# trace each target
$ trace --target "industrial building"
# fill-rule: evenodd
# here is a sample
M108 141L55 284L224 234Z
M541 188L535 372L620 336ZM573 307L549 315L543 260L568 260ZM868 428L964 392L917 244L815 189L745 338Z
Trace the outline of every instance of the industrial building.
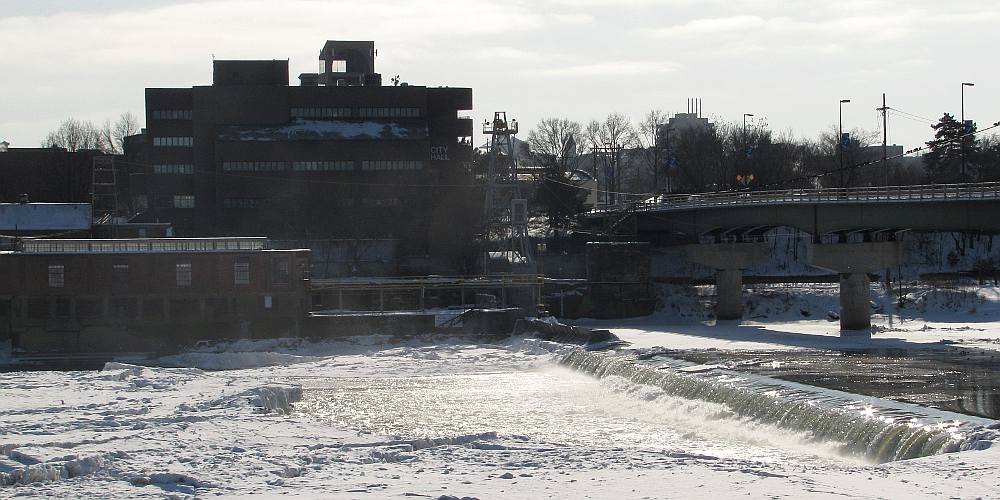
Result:
M149 239L31 239L22 241L14 251L0 251L0 339L20 352L53 353L172 352L201 340L286 334L295 335L308 309L308 250L269 250L265 238L153 238Z
M327 41L320 53L320 72L300 74L298 87L290 85L288 60L214 60L212 84L187 88L146 88L146 131L140 143L148 166L146 222L171 222L179 237L260 235L297 242L292 246L315 246L316 241L374 242L398 263L390 272L409 273L467 271L462 267L476 258L470 252L474 217L481 209L468 165L472 158L472 118L459 114L472 108L472 89L408 85L393 79L397 85L383 87L381 75L375 72L375 49L372 41ZM314 252L314 266L324 258L323 252Z

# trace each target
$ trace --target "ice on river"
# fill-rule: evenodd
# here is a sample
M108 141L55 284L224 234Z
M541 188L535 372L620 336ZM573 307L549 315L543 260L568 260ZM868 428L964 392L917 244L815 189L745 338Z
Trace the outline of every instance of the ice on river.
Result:
M861 457L842 454L837 442L745 417L723 403L681 397L622 375L597 377L559 365L568 347L518 338L495 346L434 338L389 345L383 337L350 342L302 343L295 341L242 342L170 359L177 369L110 364L98 372L13 372L0 375L0 496L151 498L174 496L365 498L511 498L844 497L992 497L1000 490L998 448L953 453L875 465Z

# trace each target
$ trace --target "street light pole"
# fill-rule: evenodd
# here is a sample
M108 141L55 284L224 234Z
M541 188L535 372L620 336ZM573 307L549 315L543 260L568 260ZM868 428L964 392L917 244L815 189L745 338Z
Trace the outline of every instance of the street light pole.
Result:
M747 153L748 142L747 129L747 125L746 121L747 117L753 117L755 114L745 113L743 115L743 150L742 154L745 156ZM746 173L737 172L737 175L746 175Z
M962 164L961 165L961 178L962 182L967 182L966 169L966 140L965 136L968 132L964 116L964 90L967 86L972 87L975 83L966 82L962 82L961 87L961 114L962 134L960 143Z
M843 154L844 152L842 111L844 103L850 103L851 99L841 99L839 102L839 135L837 140L839 155L839 164L841 175L841 188L845 187L844 176Z

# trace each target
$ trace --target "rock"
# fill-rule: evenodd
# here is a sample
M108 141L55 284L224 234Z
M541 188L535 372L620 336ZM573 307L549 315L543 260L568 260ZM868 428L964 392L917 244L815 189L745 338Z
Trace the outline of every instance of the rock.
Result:
M500 479L513 479L514 477L513 473L507 472L498 477L502 478Z

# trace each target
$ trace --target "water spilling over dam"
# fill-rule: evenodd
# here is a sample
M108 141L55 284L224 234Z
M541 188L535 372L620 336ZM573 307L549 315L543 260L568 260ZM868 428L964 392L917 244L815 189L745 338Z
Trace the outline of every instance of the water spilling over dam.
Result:
M982 429L991 421L931 409L880 400L788 382L720 370L716 366L695 365L668 358L659 358L656 363L639 363L636 357L574 351L560 359L561 364L602 379L612 377L623 378L642 386L659 388L666 395L721 404L728 408L736 418L753 420L787 430L804 433L811 440L835 444L842 453L876 462L902 460L943 453L988 447L992 433Z
M420 359L374 376L303 379L303 398L295 411L369 435L393 435L401 447L390 460L402 460L427 446L456 445L462 455L491 450L512 461L519 455L574 460L579 452L588 458L630 463L638 457L693 456L789 465L807 463L815 467L895 461L948 452L988 447L996 432L985 428L993 421L767 378L708 368L671 358L639 359L635 355L566 350L523 364L516 353L495 353L471 363L452 357Z

